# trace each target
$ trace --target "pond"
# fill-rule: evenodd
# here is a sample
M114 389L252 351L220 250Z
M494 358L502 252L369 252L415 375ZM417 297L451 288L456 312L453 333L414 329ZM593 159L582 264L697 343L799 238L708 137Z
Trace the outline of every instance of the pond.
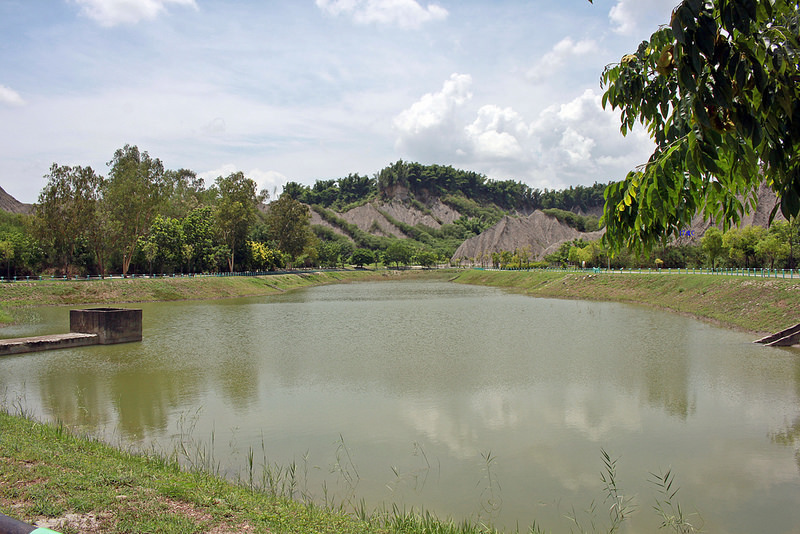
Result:
M392 281L323 286L266 297L233 300L144 304L142 343L80 348L0 358L0 399L45 419L62 421L122 446L169 453L181 449L183 463L213 465L232 479L263 481L265 471L301 498L353 507L424 508L442 517L487 521L502 528L526 530L534 521L548 531L569 533L572 521L609 523L603 483L603 450L616 462L616 483L637 508L627 527L629 532L655 532L660 520L652 508L659 495L652 476L672 470L682 508L693 523L712 533L797 532L800 512L800 351L752 345L752 336L715 327L679 315L623 304L529 298L495 289L426 281ZM67 308L36 309L30 323L1 330L3 338L68 332Z

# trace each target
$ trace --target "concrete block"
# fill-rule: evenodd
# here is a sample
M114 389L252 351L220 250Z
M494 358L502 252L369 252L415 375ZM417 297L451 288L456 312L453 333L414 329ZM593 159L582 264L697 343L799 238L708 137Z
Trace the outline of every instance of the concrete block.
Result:
M70 310L70 331L74 333L97 334L99 344L112 344L142 341L142 309L107 308L86 309Z

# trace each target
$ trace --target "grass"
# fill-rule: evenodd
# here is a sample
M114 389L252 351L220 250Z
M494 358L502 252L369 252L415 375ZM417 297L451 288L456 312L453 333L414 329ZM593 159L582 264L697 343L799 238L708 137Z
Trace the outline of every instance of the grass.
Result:
M725 327L757 333L774 332L800 322L800 279L774 279L693 274L570 273L547 271L488 271L470 270L461 272L454 280L463 283L499 287L520 292L529 296L612 301L640 304L685 314Z
M0 325L22 321L25 309L41 306L68 306L97 304L151 302L184 300L204 300L269 295L310 286L354 281L375 280L400 277L437 276L436 272L400 271L349 270L332 272L303 272L247 277L211 277L144 279L112 279L89 281L29 281L0 284ZM438 273L439 278L447 274Z
M253 277L214 277L147 279L119 279L96 281L43 281L0 284L0 325L23 321L28 308L40 306L77 305L233 298L274 294L294 289L325 284L358 281L417 278L447 280L463 283L492 286L520 292L530 296L611 301L641 304L685 314L726 327L758 333L775 332L800 321L800 279L739 277L693 274L629 274L611 273L593 274L544 271L419 270L349 270L332 272L303 272Z
M289 496L296 491L290 472L265 470L265 478L273 474L272 487L257 487L252 480L238 484L220 478L202 468L183 469L175 456L133 454L89 438L76 435L60 425L44 424L1 408L0 413L0 512L31 524L43 524L65 534L89 532L119 533L142 532L177 533L309 533L378 534L401 533L483 534L496 532L487 526L438 519L429 513L391 509L368 514L363 508L357 517L341 509L300 502Z
M480 521L441 519L428 511L406 510L392 504L368 513L362 500L347 514L342 503L314 504L304 496L297 465L280 468L265 465L261 483L254 481L253 474L235 483L221 478L208 470L205 460L196 460L191 468L179 462L177 449L172 455L131 453L74 433L58 424L41 423L0 406L0 512L20 520L67 534L98 533L114 534L135 532L231 534L235 533L450 534L500 534L494 528ZM603 498L579 514L574 509L564 517L573 524L569 531L583 534L620 532L625 522L638 508L633 498L624 495L618 484L616 469L617 460L601 449L605 471L601 474ZM657 492L654 509L663 529L678 533L691 533L699 530L688 519L703 521L696 514L685 514L676 497L678 490L672 471L651 475L651 482ZM499 486L491 470L494 457L488 452L484 456L487 506L497 506ZM533 534L547 532L535 524L524 531Z

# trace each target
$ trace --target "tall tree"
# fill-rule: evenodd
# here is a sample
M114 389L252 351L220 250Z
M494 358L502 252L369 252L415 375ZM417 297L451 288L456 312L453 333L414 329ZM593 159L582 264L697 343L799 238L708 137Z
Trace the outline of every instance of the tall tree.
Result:
M706 231L700 241L702 248L709 260L712 269L716 269L716 259L724 253L725 248L723 244L723 234L717 227L709 227Z
M209 201L203 178L198 178L195 172L187 169L178 170L166 170L164 174L165 188L165 201L166 209L164 215L176 218L182 218L190 211L203 205Z
M52 164L49 175L44 175L48 182L40 193L35 210L34 228L39 238L51 247L62 267L64 274L68 275L78 241L87 234L88 229L94 224L94 219L97 208L98 196L103 180L91 167L71 167Z
M156 158L151 158L147 152L141 152L137 146L126 145L116 151L113 158L108 164L110 169L104 192L104 196L108 210L110 224L115 241L122 251L122 274L126 276L137 247L140 237L145 235L162 204L165 192L164 168L162 162Z
M300 256L307 245L312 241L313 235L310 226L310 211L308 206L294 199L288 194L284 192L278 200L270 204L266 217L271 239L277 244L279 250L290 255L294 259Z
M212 208L208 206L203 206L191 210L182 220L182 231L184 238L182 253L183 258L190 273L195 270L204 270L214 266L214 217Z
M644 125L657 146L647 163L607 189L604 219L607 227L606 239L616 250L628 244L636 248L648 248L658 241L665 241L687 227L697 212L727 228L740 222L743 214L754 205L758 188L764 182L780 197L780 210L788 220L800 213L800 20L800 3L796 0L683 0L673 12L670 24L658 30L633 53L623 57L619 64L606 68L601 78L607 88L602 103L621 111L621 132L626 135L638 121Z
M222 239L229 249L228 266L230 271L233 272L237 247L243 246L251 226L255 222L257 205L259 198L256 193L257 185L252 179L246 178L242 172L236 172L224 177L218 177L216 181L216 187L218 194L214 215L216 224Z

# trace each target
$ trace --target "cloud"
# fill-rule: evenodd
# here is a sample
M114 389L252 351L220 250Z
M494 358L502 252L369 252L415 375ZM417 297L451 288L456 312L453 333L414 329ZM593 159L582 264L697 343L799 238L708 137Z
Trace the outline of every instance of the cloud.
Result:
M593 40L588 39L575 42L570 37L566 37L559 42L537 62L535 66L530 69L527 74L528 78L536 83L545 81L553 76L554 72L560 68L566 63L576 57L584 57L596 53L598 49L597 43Z
M279 172L275 171L265 171L255 168L244 172L245 177L252 179L256 182L258 191L265 190L269 192L270 199L274 199L281 194L282 188L289 180L286 176ZM214 169L196 173L198 177L204 180L206 187L213 185L218 177L225 177L240 170L234 163L226 163Z
M637 164L644 162L653 150L653 145L643 130L637 128L625 138L619 132L619 120L616 113L602 108L601 96L588 88L578 97L566 103L551 106L542 111L531 126L532 135L535 139L535 159L537 165L531 172L542 179L558 175L560 183L555 186L620 179Z
M478 116L474 122L466 127L465 131L471 143L474 155L479 158L498 159L517 158L525 156L522 146L530 135L530 129L519 114L509 107L501 108L495 105L484 105L478 112Z
M0 84L0 104L6 104L14 106L21 106L25 104L25 103L21 96L17 92L10 88Z
M197 8L195 0L71 0L80 6L82 14L94 20L104 27L111 27L121 24L134 24L144 19L153 19L166 10L166 6L171 4Z
M337 16L343 14L351 16L356 23L363 24L376 23L386 25L395 25L405 29L415 29L428 22L445 19L448 15L448 11L437 4L428 4L426 8L422 6L415 0L316 0L316 5L323 11L331 15Z
M464 139L464 129L460 114L464 104L472 98L470 90L472 79L470 75L453 73L444 83L441 91L424 95L415 103L395 117L394 125L400 136L396 143L399 149L414 152L427 152L431 155L440 151L457 150Z
M466 105L472 97L470 75L452 74L439 92L426 94L396 117L394 123L397 133L396 148L404 158L425 162L451 162L487 174L490 178L522 180L535 187L557 188L621 178L630 170L647 159L654 147L643 129L637 129L624 138L619 132L619 120L616 113L602 108L600 95L590 88L570 101L549 106L530 118L510 107L485 104L471 117Z
M656 13L664 13L669 14L676 4L676 0L618 0L616 4L612 7L609 13L609 18L612 23L614 31L618 33L628 35L632 33L643 26L647 28L656 29L649 24L643 24L643 21L648 20ZM658 22L663 24L668 22L668 18Z

